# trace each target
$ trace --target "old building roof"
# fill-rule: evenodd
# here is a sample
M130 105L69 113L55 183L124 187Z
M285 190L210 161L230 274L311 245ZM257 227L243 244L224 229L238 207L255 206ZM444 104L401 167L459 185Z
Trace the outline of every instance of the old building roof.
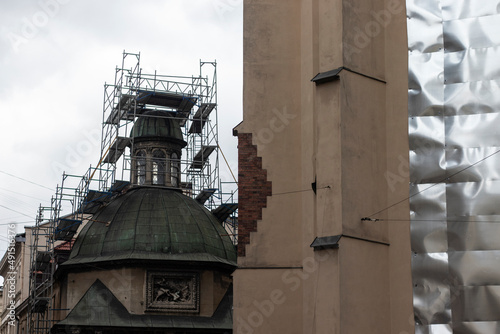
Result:
M236 266L236 251L225 230L214 216L205 208L193 199L184 195L180 192L172 189L157 187L136 187L114 199L105 207L96 213L93 218L82 230L73 247L69 260L62 265L65 266L124 260L129 261L184 261L185 263L202 262Z
M55 251L71 251L72 248L75 240L73 239L70 241L66 241L55 247Z
M183 143L185 145L181 129L177 121L173 115L167 112L156 110L145 111L140 117L139 115L131 131L130 137L133 137L135 141L140 140L172 140Z

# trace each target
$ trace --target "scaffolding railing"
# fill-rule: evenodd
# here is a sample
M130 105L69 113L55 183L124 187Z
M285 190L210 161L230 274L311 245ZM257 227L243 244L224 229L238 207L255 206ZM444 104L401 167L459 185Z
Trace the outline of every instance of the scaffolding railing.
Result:
M189 162L184 164L182 172L183 182L191 186L189 194L194 197L206 189L216 189L220 196L218 133L217 96L217 79L216 62L200 62L199 74L194 76L180 76L152 74L144 73L140 67L140 54L123 52L121 67L116 67L114 84L106 84L104 91L103 122L100 165L106 171L99 177L104 181L98 191L105 191L117 180L129 180L132 160L125 152L128 147L130 153L134 151L134 138L130 137L130 132L137 118L147 110L158 110L169 111L164 116L175 118L181 125L184 138L187 144L183 151L183 159Z
M133 159L130 152L134 152L134 139L129 135L135 122L140 115L149 110L159 110L168 111L164 117L176 119L181 126L184 139L187 143L182 155L179 179L184 193L189 196L200 199L200 203L223 218L223 223L235 244L237 239L237 187L234 182L231 191L222 190L231 183L223 184L220 179L219 162L217 79L217 62L199 62L199 75L187 76L161 75L156 72L149 74L143 72L140 66L140 54L123 52L121 67L117 67L115 73L115 84L105 85L103 117L103 137L100 163L106 171L101 177L104 181L98 191L106 191L112 183L118 180L131 180L131 176L134 172ZM165 161L165 166L169 166L170 161ZM166 178L171 177L167 172ZM129 153L125 153L128 147Z

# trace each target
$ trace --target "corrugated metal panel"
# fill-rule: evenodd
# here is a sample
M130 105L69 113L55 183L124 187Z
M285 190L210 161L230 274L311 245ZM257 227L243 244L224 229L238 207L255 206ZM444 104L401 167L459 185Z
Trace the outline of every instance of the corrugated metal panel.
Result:
M416 333L500 333L500 271L498 264L500 257L500 204L500 137L500 33L499 1L447 0L407 0L409 62L409 113L411 235L413 255L412 264Z

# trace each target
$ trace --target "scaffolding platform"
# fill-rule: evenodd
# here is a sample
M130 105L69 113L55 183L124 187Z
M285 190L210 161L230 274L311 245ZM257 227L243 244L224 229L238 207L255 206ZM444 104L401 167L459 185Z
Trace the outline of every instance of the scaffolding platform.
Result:
M39 271L44 272L48 267L51 261L51 252L47 251L39 251L36 255L36 264L35 262L36 267L36 271Z
M190 112L192 108L197 102L197 98L190 94L182 94L170 92L160 92L156 91L138 90L137 103L141 105L153 105L160 106L177 110L179 112Z
M89 190L82 204L81 212L85 214L95 214L100 207L111 199L113 193L105 191L101 191Z
M204 189L196 196L195 200L199 203L203 205L217 190L218 189Z
M71 219L61 218L63 219L59 219L58 224L55 231L55 240L58 240L71 241L76 233L79 227L82 222L83 221L75 219Z
M108 151L108 153L104 159L103 162L108 163L113 163L117 162L124 152L126 147L130 145L131 139L127 137L117 137L113 144Z
M47 309L50 299L51 298L45 297L35 297L34 301L33 310L34 313L44 313Z
M113 193L118 193L122 191L128 186L131 184L129 181L126 181L118 180L114 182L110 188L109 191Z
M133 113L135 96L128 94L123 94L120 98L118 103L116 105L112 110L110 114L105 123L108 124L119 124L120 120L133 120Z
M189 131L189 133L194 133L201 134L206 122L207 122L208 118L210 114L214 109L216 105L215 103L202 103L197 111L194 116Z
M221 205L212 211L212 212L222 224L230 215L236 211L238 207L238 203L226 203Z
M194 157L190 166L191 169L197 169L199 170L203 168L208 159L208 158L213 151L218 147L215 146L202 146L202 147Z

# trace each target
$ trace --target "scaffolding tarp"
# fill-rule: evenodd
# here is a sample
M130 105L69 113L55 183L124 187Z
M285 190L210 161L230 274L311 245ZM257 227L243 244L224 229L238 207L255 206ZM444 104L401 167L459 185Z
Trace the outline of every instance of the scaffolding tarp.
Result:
M34 313L44 313L47 309L50 299L51 298L45 297L35 297L34 301L33 310Z
M224 222L230 215L236 211L238 207L238 203L226 203L221 205L212 211L212 212L217 218L220 222Z
M36 268L32 269L35 271L40 271L42 272L46 270L50 263L51 259L51 252L47 251L38 251L36 255Z
M86 195L84 200L82 204L81 212L85 214L95 214L100 207L105 203L109 202L113 194L111 192L103 191L89 190Z
M114 184L110 187L109 191L113 193L117 193L121 192L127 188L131 183L128 181L118 180L113 183Z
M79 227L82 222L81 220L63 218L59 219L58 224L55 231L55 240L59 240L70 241L76 233Z

